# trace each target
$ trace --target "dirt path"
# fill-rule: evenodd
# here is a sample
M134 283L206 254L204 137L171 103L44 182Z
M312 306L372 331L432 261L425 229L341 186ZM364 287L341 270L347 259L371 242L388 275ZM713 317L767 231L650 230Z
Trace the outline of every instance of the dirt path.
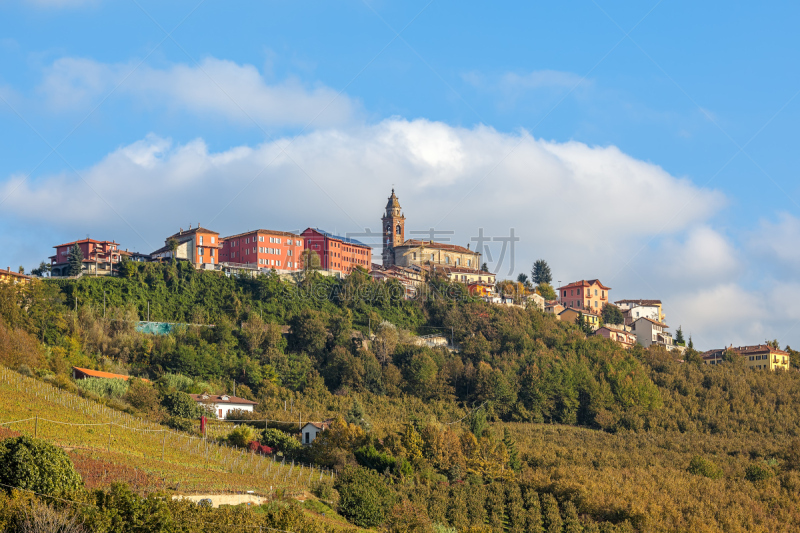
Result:
M238 505L247 503L251 503L255 505L259 505L267 501L267 498L251 494L194 494L192 495L174 495L172 499L185 499L196 503L202 500L207 499L211 500L213 508L222 505Z

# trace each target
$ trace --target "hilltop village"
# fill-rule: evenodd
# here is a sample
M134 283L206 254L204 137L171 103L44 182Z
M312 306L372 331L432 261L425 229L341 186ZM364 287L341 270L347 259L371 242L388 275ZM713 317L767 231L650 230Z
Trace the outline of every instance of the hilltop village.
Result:
M580 325L588 335L603 336L628 349L638 344L644 347L660 346L680 357L688 347L680 327L674 336L670 333L661 299L631 299L611 300L611 289L598 279L583 279L555 288L550 287L551 278L548 266L542 279L530 280L523 274L515 281L497 279L497 275L489 271L480 251L454 244L432 240L405 239L406 218L393 188L381 219L382 231L381 263L373 263L373 247L352 237L339 235L312 226L298 233L258 228L226 237L197 223L166 237L164 246L148 254L128 251L114 240L81 239L54 246L55 254L28 276L22 271L0 270L0 281L29 282L35 279L52 279L119 275L126 262L161 262L175 260L188 262L197 269L222 272L228 275L256 275L272 273L291 279L309 268L327 276L344 277L359 269L379 281L396 280L404 289L407 300L415 298L431 277L436 275L464 285L471 296L499 305L534 306L563 320ZM727 356L740 356L749 368L774 370L791 368L790 354L772 342L755 345L717 348L701 353L704 362L712 365L721 364Z

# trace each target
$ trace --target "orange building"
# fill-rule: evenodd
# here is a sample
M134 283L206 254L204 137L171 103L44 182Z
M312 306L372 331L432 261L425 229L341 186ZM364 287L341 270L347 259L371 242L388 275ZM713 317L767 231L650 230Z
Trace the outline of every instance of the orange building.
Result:
M50 257L51 263L51 276L70 276L69 254L74 244L79 247L83 256L82 273L97 275L109 275L113 273L115 267L121 260L121 254L119 248L119 244L113 241L100 241L88 238L55 246L56 254Z
M605 305L609 303L609 295L611 288L603 285L598 279L591 280L580 280L558 288L559 299L562 305L566 308L589 309L595 312L600 312Z
M317 228L308 228L302 234L306 242L306 248L318 254L320 261L320 267L325 270L347 274L359 267L369 271L371 267L372 248L363 243L351 238L334 235Z
M9 266L6 270L0 269L0 282L16 284L17 283L29 283L33 277L17 272L12 271Z
M302 267L301 262L301 256L304 249L304 240L302 236L288 232L260 229L220 239L222 243L219 259L220 263L239 264L257 268L266 268L280 270L298 270Z
M197 268L213 269L218 262L218 258L220 246L219 233L198 226L192 230L191 224L189 230L185 231L181 228L179 232L165 239L165 246L150 254L153 260L173 258L187 260ZM173 253L171 244L173 240L178 244Z

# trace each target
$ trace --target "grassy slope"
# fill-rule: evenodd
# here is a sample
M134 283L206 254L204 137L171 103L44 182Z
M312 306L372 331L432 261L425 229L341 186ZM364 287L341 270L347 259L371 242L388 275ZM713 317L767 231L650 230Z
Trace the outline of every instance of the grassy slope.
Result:
M160 426L107 408L101 405L0 367L0 422L34 418L24 422L3 426L20 433L45 439L94 460L84 476L107 477L109 483L116 480L114 473L99 471L105 462L124 469L119 475L126 481L140 475L152 489L165 489L183 492L244 491L251 490L267 496L274 488L297 494L308 490L310 482L320 478L320 471L287 464L283 466L268 459L216 445L207 445L201 440ZM95 424L77 426L65 424ZM34 417L39 417L38 428Z

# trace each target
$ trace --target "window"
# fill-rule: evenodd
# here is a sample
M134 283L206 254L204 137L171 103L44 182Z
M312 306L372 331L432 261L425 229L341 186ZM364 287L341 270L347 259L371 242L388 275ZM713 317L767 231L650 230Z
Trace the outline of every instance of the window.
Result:
M262 236L257 237L259 238L259 242L264 242L264 237Z
M213 236L211 236L211 243L214 244L215 242L215 237Z
M256 253L256 247L253 247L252 249L252 253Z
M595 304L596 309L599 305L599 302L597 301L594 302Z
M305 443L308 444L310 443L310 432L305 432Z
M596 289L595 289L594 293L595 291L595 296L599 295L598 294L598 290Z
M450 264L450 256L446 256L446 264Z
M212 248L211 247L209 255L212 257L214 257L214 249Z
M435 260L435 254L431 253L433 254L430 254L430 260L433 261Z
M399 223L396 227L396 234L399 235L401 234L401 226Z
M198 248L198 253L200 256L204 255L204 249L202 248Z
M203 235L199 236L199 244L202 245L203 243L203 236L201 236Z
M289 256L290 256L294 255L292 254L292 250L290 248L287 252L288 257Z
M467 262L467 266L471 266L471 260L468 260Z

